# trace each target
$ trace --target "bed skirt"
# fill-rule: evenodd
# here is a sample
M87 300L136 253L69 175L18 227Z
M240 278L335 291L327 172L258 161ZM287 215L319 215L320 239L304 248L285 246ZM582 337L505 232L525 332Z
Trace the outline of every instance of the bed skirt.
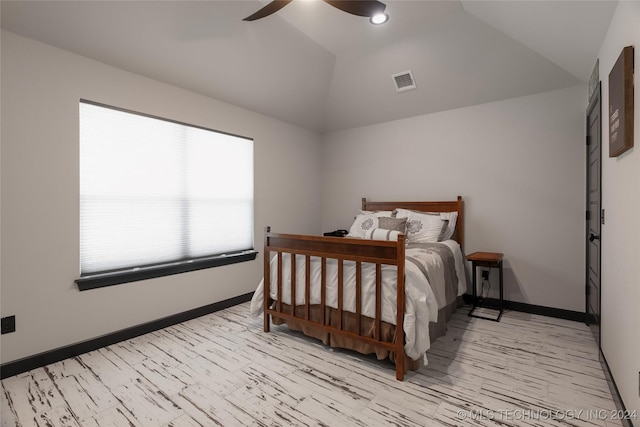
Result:
M371 354L375 353L378 360L388 359L395 363L395 353L339 335L333 334L304 321L290 320L286 321L272 315L272 321L274 325L281 325L285 324L292 330L301 332L308 336L321 340L324 344L332 347L353 350L363 354ZM438 321L429 323L430 342L433 343L437 338L446 335L446 325L458 307L462 305L462 298L458 297L451 303L438 311ZM357 333L356 314L349 312L343 312L342 327L345 331ZM394 342L396 325L385 322L381 322L381 341ZM361 315L361 330L359 335L374 337L374 319ZM309 305L309 312L310 320L320 323L322 322L322 310L320 305ZM330 307L325 307L328 324L338 327L338 310ZM422 358L415 360L405 357L405 367L409 370L417 370L423 363ZM295 315L303 319L305 314L305 306L297 306ZM282 308L283 312L291 315L291 306L283 303Z

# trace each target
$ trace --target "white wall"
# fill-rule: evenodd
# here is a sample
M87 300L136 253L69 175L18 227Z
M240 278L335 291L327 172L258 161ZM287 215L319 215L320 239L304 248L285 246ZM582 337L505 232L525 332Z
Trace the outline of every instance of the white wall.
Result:
M320 199L319 136L315 133L190 92L130 73L3 31L1 38L2 88L1 225L2 241L1 316L16 315L17 332L2 336L2 363L87 339L253 291L262 275L262 258L249 262L82 292L72 282L79 276L79 205L78 100L83 98L254 138L255 164L255 247L261 251L263 228L266 224L287 232L318 233Z
M602 228L601 312L602 350L612 371L614 379L627 409L640 411L638 375L640 369L640 76L640 2L620 1L617 7L599 54L600 76L602 83L602 113L603 121L602 148L602 206L605 210L605 223ZM608 158L609 135L608 130L608 76L623 48L635 44L635 57L634 148L615 158ZM640 421L636 420L635 425L640 425Z
M452 200L461 194L465 202L465 252L492 251L505 253L505 298L514 301L584 312L584 290L585 130L586 86L582 86L337 132L325 135L322 148L323 171L322 219L323 229L348 228L364 197L374 200ZM491 295L497 296L496 282Z

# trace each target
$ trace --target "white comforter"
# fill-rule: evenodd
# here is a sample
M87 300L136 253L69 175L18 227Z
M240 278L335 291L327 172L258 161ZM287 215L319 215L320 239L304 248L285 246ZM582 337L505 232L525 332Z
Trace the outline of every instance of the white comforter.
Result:
M443 261L440 256L423 250L407 248L406 255L417 258L426 266L431 284L419 268L411 262L405 262L405 311L403 328L405 333L405 354L414 361L423 355L425 366L427 362L425 351L430 348L429 329L429 322L436 322L439 309L446 305ZM396 315L396 268L392 266L382 266L382 320L395 325ZM373 318L375 311L375 264L362 263L362 314ZM458 280L458 295L462 295L467 289L462 253L459 244L451 239L442 243L450 248L454 255L456 272ZM327 305L337 309L337 260L327 259ZM321 304L321 297L319 284L321 274L320 259L312 257L310 265L311 283L310 304ZM305 304L305 256L296 256L296 305ZM290 282L291 278L290 255L283 254L283 278L282 303L291 304ZM251 315L257 318L263 312L264 280L258 286L251 302ZM355 286L344 286L343 310L355 312ZM277 294L276 284L277 278L277 256L271 259L271 298L276 300ZM344 283L355 283L355 263L346 261L343 265L344 270Z

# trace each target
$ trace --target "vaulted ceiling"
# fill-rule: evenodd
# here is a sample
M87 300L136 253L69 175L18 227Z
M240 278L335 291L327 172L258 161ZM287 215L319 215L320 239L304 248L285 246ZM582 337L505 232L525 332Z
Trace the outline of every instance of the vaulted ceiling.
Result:
M2 28L96 60L320 132L344 129L568 87L587 81L597 58L597 54L617 3L613 1L514 1L450 0L446 1L386 0L389 22L373 27L366 18L346 14L319 0L296 0L272 16L249 23L241 20L262 7L267 1L1 1ZM417 89L398 93L390 75L411 69Z

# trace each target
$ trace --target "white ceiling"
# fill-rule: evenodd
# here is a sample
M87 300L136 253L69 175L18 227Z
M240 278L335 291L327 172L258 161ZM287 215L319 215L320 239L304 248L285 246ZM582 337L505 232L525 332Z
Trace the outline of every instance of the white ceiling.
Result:
M587 81L617 2L613 1L574 0L566 1L423 1L385 0L390 20L383 26L372 26L367 19L346 14L321 1L296 0L274 15L251 23L241 19L262 7L267 1L1 1L2 28L102 62L274 117L315 131L326 132L500 100L571 86ZM411 69L418 89L397 93L390 75Z

